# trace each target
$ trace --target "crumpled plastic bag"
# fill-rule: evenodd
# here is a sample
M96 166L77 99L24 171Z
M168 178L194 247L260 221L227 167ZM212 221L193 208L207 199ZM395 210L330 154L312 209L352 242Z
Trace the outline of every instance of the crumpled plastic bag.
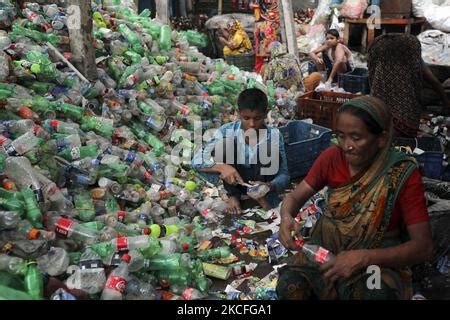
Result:
M352 19L358 19L362 17L365 10L366 10L367 6L367 1L365 0L346 0L341 9L340 14L341 16Z

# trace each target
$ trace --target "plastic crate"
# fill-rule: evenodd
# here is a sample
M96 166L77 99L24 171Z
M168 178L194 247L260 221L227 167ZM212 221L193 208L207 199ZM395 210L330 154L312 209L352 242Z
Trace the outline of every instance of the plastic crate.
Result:
M314 162L321 152L330 146L330 141L332 133L330 129L317 125L307 123L303 121L298 121L294 120L289 122L284 126L279 128L281 134L283 135L288 166L288 168L291 178L301 177L306 175Z
M339 87L344 89L346 92L355 93L370 94L370 88L368 78L368 69L362 68L355 68L353 71L343 74L338 75L338 83Z
M444 148L441 142L438 138L430 137L421 137L416 139L412 138L394 138L393 142L394 146L409 146L413 152L416 147L426 152L420 155L414 155L420 166L423 176L434 179L441 179L443 172L443 164L442 166L444 152Z
M302 119L311 118L315 124L334 130L336 129L336 113L342 104L353 98L360 96L355 94L348 93L326 92L319 92L311 91L297 98L297 118Z

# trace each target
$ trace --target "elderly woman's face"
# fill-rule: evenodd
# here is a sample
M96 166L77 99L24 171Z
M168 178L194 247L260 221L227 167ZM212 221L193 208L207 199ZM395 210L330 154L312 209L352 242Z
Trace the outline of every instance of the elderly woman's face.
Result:
M339 146L344 152L345 158L348 164L354 168L361 169L370 165L375 159L378 153L381 149L383 145L383 140L378 136L371 133L365 124L360 118L348 113L342 113L337 117L336 132Z

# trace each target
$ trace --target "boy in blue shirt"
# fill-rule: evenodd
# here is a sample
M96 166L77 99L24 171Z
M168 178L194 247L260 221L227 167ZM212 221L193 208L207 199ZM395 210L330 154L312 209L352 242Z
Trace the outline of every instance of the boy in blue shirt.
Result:
M216 184L222 179L229 198L229 204L228 213L239 214L241 210L241 201L250 195L265 211L278 206L280 200L278 196L288 184L290 179L288 171L283 139L278 129L266 126L265 121L268 110L268 102L266 94L258 89L246 89L239 94L238 101L238 111L239 119L235 121L222 126L194 157L192 167L200 172L210 182ZM264 186L265 191L259 194L252 192L254 185Z

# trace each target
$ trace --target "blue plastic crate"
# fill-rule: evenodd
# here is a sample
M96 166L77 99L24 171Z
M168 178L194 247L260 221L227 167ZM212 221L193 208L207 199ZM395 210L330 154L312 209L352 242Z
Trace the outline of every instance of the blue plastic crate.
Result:
M353 71L343 74L338 75L338 81L339 87L344 89L347 92L355 93L370 94L370 88L368 78L368 69L364 68L355 68Z
M330 141L332 134L332 130L315 124L309 124L303 121L295 121L291 121L285 126L279 128L280 132L283 136L285 145L288 167L291 178L301 177L306 175L321 152L330 146Z
M420 155L414 155L414 156L419 164L423 175L426 177L434 179L441 179L443 172L443 164L442 166L444 152L444 148L441 141L437 138L433 137L421 137L416 139L412 138L395 138L393 142L395 146L409 146L413 151L416 147L426 152Z

